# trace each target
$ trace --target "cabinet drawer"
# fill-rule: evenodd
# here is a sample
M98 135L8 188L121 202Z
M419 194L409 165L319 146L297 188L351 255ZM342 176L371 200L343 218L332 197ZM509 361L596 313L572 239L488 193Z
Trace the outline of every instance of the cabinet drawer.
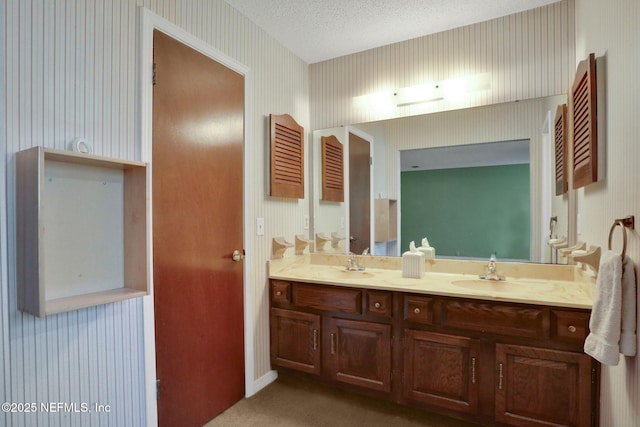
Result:
M271 280L271 298L272 302L277 303L290 303L291 287L291 283L289 282L278 280Z
M366 314L387 317L391 317L393 312L392 307L392 302L393 300L391 292L381 291L366 291Z
M513 335L521 337L545 338L549 334L545 334L544 319L544 312L543 308L527 307L518 307L507 305L470 301L446 300L441 304L442 309L440 321L443 326L500 334Z
M551 310L551 334L553 339L579 343L583 343L589 332L589 313L583 312L556 310Z
M411 295L406 295L404 298L404 319L413 322L428 324L433 324L433 308L434 298Z
M355 289L350 289L335 287L324 287L294 283L292 289L292 303L299 307L312 308L325 311L349 313L352 314L362 314L362 291Z

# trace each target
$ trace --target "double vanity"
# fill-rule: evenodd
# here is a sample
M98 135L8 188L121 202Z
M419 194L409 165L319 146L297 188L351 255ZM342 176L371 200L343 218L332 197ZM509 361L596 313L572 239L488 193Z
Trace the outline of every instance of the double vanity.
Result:
M271 364L277 370L336 385L346 389L488 425L547 426L590 426L598 424L599 364L583 351L593 299L594 277L575 266L497 262L497 272L507 280L500 281L479 279L487 270L487 262L437 259L425 260L425 275L419 279L402 277L401 258L360 257L359 263L365 270L347 270L348 256L316 253L269 261L270 298Z

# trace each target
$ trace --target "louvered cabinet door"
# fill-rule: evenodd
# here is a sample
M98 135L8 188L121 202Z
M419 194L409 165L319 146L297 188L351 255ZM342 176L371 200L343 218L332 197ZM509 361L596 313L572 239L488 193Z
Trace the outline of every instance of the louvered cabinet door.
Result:
M279 115L270 114L270 195L275 197L296 198L304 198L304 129L289 114Z
M562 195L568 191L568 171L567 167L568 157L567 130L567 104L558 106L554 122L555 134L555 171L556 195Z
M343 144L333 135L321 138L322 172L322 200L327 201L344 202L344 151Z
M572 115L573 144L572 157L573 183L572 187L576 189L597 181L598 180L597 153L598 149L597 130L596 64L593 52L586 61L579 62L571 93L573 114Z

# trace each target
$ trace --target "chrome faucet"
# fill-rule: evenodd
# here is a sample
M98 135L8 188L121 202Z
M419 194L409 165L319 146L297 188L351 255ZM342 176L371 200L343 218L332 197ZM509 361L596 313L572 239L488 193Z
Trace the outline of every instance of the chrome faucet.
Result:
M487 270L486 275L480 275L479 278L489 280L496 280L500 281L505 280L505 277L497 274L497 260L494 252L491 256L487 265Z
M358 259L356 255L350 252L347 261L347 265L346 267L348 271L357 271L359 268Z
M357 255L351 252L349 252L349 257L347 260L347 264L346 269L349 271L364 271L365 267L360 265L360 262ZM363 255L368 255L369 248L368 248L363 251Z
M490 258L489 262L487 266L487 273L488 275L492 275L495 274L497 268L496 263L496 258L495 254L492 254Z

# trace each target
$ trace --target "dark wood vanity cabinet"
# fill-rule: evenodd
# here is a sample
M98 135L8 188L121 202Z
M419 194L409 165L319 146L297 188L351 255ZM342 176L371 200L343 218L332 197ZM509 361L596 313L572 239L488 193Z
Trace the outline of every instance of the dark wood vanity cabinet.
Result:
M391 318L393 301L391 292L381 291L371 291L340 287L312 285L272 280L270 288L271 303L270 326L271 364L275 366L320 376L332 381L384 393L391 392L392 342L392 331Z
M589 311L583 310L365 289L270 280L271 311L271 363L276 368L305 373L354 390L362 390L393 401L492 425L539 426L594 426L598 425L599 363L582 352L582 347L588 331Z

